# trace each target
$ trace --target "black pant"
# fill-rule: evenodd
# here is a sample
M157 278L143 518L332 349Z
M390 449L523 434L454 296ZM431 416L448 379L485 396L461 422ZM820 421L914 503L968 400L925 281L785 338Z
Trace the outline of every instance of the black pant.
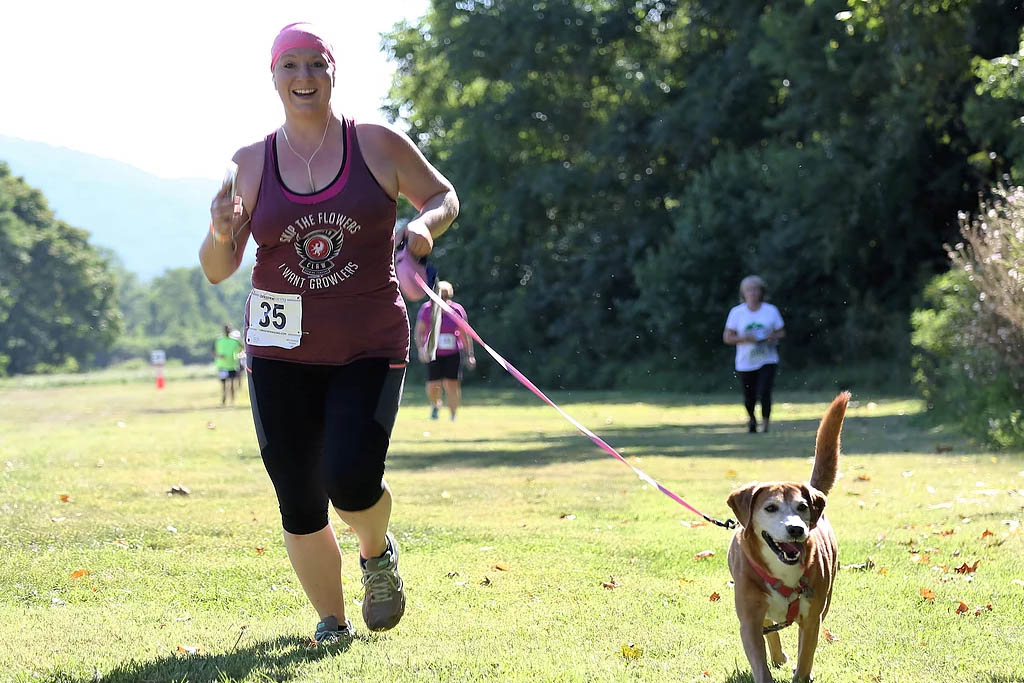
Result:
M756 370L750 371L736 371L741 383L744 396L744 404L751 422L757 421L754 413L756 403L759 399L761 406L762 418L765 422L770 419L772 403L771 393L778 364L767 364Z
M404 361L391 362L385 358L366 358L337 366L296 363L254 357L250 359L251 375L249 386L253 415L262 457L277 494L284 529L293 534L310 534L328 525L328 500L339 510L358 511L372 507L383 495L383 477L390 436L400 401L406 365Z

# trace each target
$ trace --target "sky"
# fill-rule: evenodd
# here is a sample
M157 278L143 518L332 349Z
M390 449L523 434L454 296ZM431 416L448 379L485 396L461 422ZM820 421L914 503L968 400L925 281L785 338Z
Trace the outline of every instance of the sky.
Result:
M295 21L313 21L330 35L339 69L333 100L336 111L365 118L382 118L377 110L391 83L394 69L380 48L380 34L404 19L414 22L427 12L428 0L346 0L294 2L191 0L157 3L133 1L30 0L5 4L0 29L0 56L5 64L0 109L0 134L61 146L127 163L164 178L194 177L220 179L235 149L261 138L283 122L282 109L269 72L270 46L280 27Z

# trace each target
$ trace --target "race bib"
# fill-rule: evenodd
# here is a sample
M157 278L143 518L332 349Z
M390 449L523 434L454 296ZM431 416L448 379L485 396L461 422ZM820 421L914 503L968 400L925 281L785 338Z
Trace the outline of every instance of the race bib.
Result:
M248 324L246 338L246 343L255 346L273 346L289 349L299 346L301 342L302 332L301 324L302 302L300 295L280 294L254 288L250 295L248 305Z
M456 335L449 333L443 333L439 335L438 344L438 348L444 350L455 350L457 347Z

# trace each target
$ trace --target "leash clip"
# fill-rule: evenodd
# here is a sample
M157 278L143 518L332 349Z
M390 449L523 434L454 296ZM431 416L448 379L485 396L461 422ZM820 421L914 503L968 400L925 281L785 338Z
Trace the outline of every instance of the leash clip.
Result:
M725 529L734 529L738 527L738 523L734 520L730 518L724 521L724 522L710 517L706 515L703 515L703 518L707 521Z

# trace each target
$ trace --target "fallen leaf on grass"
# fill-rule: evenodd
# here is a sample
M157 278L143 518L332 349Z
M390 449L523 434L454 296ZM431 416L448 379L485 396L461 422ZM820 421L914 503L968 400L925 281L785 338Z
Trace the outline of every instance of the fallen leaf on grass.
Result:
M727 471L725 476L729 478L734 478L738 476L738 474L736 470L731 469L727 470Z
M936 596L934 592L930 589L926 588L920 588L920 594L925 600L930 602L934 602Z
M59 523L67 520L66 519L65 517L52 517L51 516L50 521L54 523Z
M446 574L447 578L452 578L459 577L461 574L457 571L450 571Z
M187 496L191 493L188 488L179 484L172 486L166 491L167 495L176 495Z
M189 655L197 655L201 654L203 650L200 646L190 645L178 645L176 652Z
M576 515L574 514L563 514L565 513L561 514L559 518L571 521L576 519Z
M991 531L986 529L981 535L981 539L994 535Z
M85 569L74 570L70 575L70 579L78 579L89 575L89 570Z
M965 561L961 566L954 569L955 572L959 574L966 574L973 573L977 570L980 560L978 560L972 565L968 565Z
M119 539L114 540L114 545L118 547L126 548L128 547L128 543L123 539Z
M955 529L949 529L945 530L937 530L932 532L933 534L943 536L949 536L955 533Z
M912 563L929 564L930 562L930 554L926 553L912 554L910 560Z
M884 567L884 566L879 568L877 573L881 575L885 575L889 573L888 567Z
M614 576L610 576L608 581L602 582L602 586L606 589L610 590L618 587L621 585L615 580Z
M636 660L642 657L643 649L631 642L621 647L621 654L623 658L631 660Z
M701 560L709 558L714 556L716 554L711 550L705 550L697 553L694 557L695 560Z
M489 577L485 577L478 583L482 586L490 586L492 583Z
M839 637L832 633L828 628L823 629L823 634L827 642L831 643L839 640Z
M720 601L721 597L719 593L715 592L710 595L709 600L711 602L716 602Z
M991 603L987 603L984 607L977 607L973 615L977 617L981 615L983 611L987 610L988 611L993 611L993 607Z
M500 564L494 564L491 568L496 570L505 572L509 571L509 567L506 565L502 564L498 563Z
M64 503L69 503L70 501L70 495L68 494L58 494L58 501Z
M967 604L961 601L959 601L955 611L956 614L962 614L970 610Z
M865 474L861 474L861 475L856 476L855 481L871 481L871 477Z
M255 547L254 549L258 556L259 555L263 555L265 551L263 547Z

